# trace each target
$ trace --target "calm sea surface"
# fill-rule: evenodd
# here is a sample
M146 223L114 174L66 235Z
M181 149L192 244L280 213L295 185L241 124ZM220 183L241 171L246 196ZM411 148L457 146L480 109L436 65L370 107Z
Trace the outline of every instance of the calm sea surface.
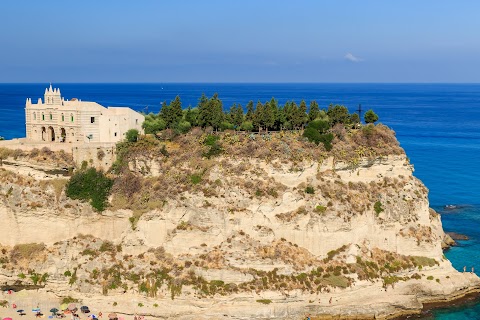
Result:
M364 110L371 108L379 115L380 121L395 130L398 139L415 167L415 175L423 181L430 191L429 197L432 207L441 213L444 229L468 235L470 240L461 242L460 246L451 249L445 254L459 271L464 266L480 268L480 84L171 84L54 84L66 99L77 98L87 101L95 101L105 106L128 106L139 111L158 112L161 101L169 101L180 95L184 107L196 105L202 93L210 96L217 92L227 110L234 102L245 106L249 100L264 102L274 97L282 104L289 100L300 102L303 98L308 102L314 99L324 108L331 104L343 104L353 111L361 104ZM8 139L25 136L24 117L25 98L29 97L35 103L49 84L0 84L0 135ZM480 319L480 300L469 304L437 311L427 315L425 319ZM446 204L458 205L458 210L444 210Z

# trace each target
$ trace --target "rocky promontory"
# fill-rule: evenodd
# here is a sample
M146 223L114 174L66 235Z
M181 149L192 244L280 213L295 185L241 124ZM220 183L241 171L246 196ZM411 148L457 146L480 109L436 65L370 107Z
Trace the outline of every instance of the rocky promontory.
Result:
M117 161L104 176L112 182L103 212L88 202L67 197L70 177L40 174L33 165L21 170L15 164L44 162L56 167L51 154L40 159L26 154L6 157L7 164L0 168L0 250L0 283L7 285L41 285L42 295L54 297L71 297L105 310L127 315L137 313L160 319L300 319L309 313L313 318L379 319L420 312L424 303L445 302L479 290L480 280L475 274L457 272L443 254L442 249L448 239L442 228L440 216L429 206L426 187L413 174L413 168L391 130L381 125L337 133L331 150L306 140L295 132L244 134L232 131L213 134L197 128L184 135L157 138L145 136L136 142L125 142L117 145ZM89 170L88 162L76 172Z

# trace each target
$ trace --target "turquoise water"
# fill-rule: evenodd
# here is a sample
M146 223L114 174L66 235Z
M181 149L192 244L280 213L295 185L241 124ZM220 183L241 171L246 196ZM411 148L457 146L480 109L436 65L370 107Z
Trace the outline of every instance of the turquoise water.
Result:
M195 106L202 93L209 95L218 92L226 110L234 103L241 103L244 107L249 100L269 100L273 95L281 104L291 99L299 102L303 98L308 102L314 98L324 109L331 103L345 104L352 112L360 103L365 111L372 107L380 117L380 121L395 130L398 139L415 167L415 175L422 180L430 191L429 198L432 206L441 213L444 229L468 235L470 240L460 242L460 246L451 249L445 254L459 271L465 266L480 271L480 174L478 168L480 164L480 85L476 84L170 84L53 84L61 89L62 95L69 99L75 97L87 101L95 101L106 106L129 106L139 111L158 112L162 101L174 99L176 95L180 95L184 107ZM0 84L0 135L8 139L25 136L24 119L25 98L30 97L34 103L43 93L48 84ZM480 319L480 301L474 301L461 306L444 309L425 315L426 319ZM446 204L459 205L457 210L443 210Z

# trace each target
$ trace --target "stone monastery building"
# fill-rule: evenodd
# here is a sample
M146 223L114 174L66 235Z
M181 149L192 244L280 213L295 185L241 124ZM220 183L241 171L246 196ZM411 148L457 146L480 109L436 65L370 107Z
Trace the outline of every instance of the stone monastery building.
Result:
M34 141L38 141L68 143L97 142L114 143L124 139L126 132L130 129L136 129L140 132L144 132L141 127L144 120L143 115L127 107L106 107L94 102L87 102L75 99L68 100L64 100L58 88L52 89L51 85L45 91L43 104L40 97L37 104L32 104L31 98L27 98L25 111L26 113L26 133L27 139Z

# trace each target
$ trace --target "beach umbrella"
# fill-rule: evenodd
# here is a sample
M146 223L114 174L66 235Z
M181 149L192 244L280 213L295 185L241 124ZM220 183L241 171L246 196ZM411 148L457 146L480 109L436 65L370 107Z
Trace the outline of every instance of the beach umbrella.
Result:
M56 313L59 311L57 308L53 308L49 310L51 311L49 312Z
M7 318L3 318L3 320L14 320L12 318L8 317Z
M64 310L68 309L68 304L64 303L65 304L60 305L60 310Z
M117 314L115 313L112 313L108 314L108 316L109 319L113 319L117 318Z
M41 311L40 308L36 308L32 309L32 312L40 312Z
M68 309L72 311L77 309L76 305L73 303L72 303L68 305Z
M16 311L19 313L23 313L25 311L22 309Z
M80 310L88 310L89 309L88 306L81 306Z

